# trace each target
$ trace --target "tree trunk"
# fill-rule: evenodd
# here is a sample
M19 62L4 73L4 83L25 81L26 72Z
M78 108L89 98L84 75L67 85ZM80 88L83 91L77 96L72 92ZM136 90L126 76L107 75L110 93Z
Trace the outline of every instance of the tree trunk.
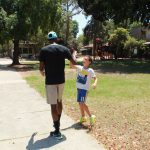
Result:
M19 61L19 40L16 40L15 38L14 43L14 48L13 57L13 61L12 65L19 65L20 64Z
M93 45L92 54L95 61L96 53L95 55L96 49L96 37L94 33L93 38Z
M66 37L65 41L66 39L66 45L68 42L69 35L70 29L70 20L69 16L67 16L67 20L66 31Z
M67 2L67 12L66 25L66 34L65 41L67 45L68 43L69 34L70 28L70 21L69 8L69 2Z
M117 46L114 54L115 58L116 61L118 58L118 48Z

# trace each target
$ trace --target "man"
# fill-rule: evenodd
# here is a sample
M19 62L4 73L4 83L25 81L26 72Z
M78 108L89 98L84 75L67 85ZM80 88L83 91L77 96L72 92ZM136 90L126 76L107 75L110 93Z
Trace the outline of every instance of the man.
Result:
M47 103L51 105L51 112L53 120L55 131L51 132L50 135L56 137L57 139L61 139L62 137L60 131L60 120L62 112L62 97L64 88L65 78L64 67L65 69L65 59L71 60L70 61L71 63L76 64L76 62L74 61L68 48L61 45L56 44L57 40L57 34L53 31L48 33L48 39L50 43L50 45L46 46L41 49L40 56L39 55L40 66L39 68L40 72L43 76L45 75L46 92L47 98Z

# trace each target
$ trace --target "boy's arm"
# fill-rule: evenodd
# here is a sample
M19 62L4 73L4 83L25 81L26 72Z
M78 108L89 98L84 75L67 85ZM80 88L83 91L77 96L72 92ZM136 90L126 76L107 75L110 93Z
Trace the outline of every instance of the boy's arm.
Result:
M94 90L95 89L97 85L97 82L98 80L96 76L92 78L94 79L94 82L92 86Z

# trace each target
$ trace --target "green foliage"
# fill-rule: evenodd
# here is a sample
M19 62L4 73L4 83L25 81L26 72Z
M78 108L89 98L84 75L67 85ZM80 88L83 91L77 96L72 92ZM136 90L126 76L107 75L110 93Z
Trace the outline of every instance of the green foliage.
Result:
M124 1L116 0L91 0L93 1L87 0L78 0L79 5L88 15L92 15L94 18L94 19L102 21L102 22L106 20L113 19L117 25L118 24L123 23L124 26L127 26L128 20L129 19L132 21L139 21L143 22L147 17L150 18L150 9L149 0L142 1L128 0L122 0Z
M1 6L0 8L0 43L3 44L5 40L3 39L6 39L7 31L5 29L6 25L6 21L7 17L6 18L7 14Z
M126 30L128 29L121 28L116 28L118 29L114 30L113 34L110 36L110 42L118 44L121 43L121 44L126 41L129 35L128 31Z
M139 41L133 37L131 37L129 36L127 41L126 41L124 45L124 49L125 49L128 55L128 56L135 57L140 57L141 58L146 50L147 46L143 44L147 41L141 40L139 40ZM134 50L138 51L137 52L137 54L134 54Z
M80 37L77 38L78 49L82 48L84 46L89 45L90 41L90 39L82 34L78 36Z
M129 36L127 41L124 43L124 47L126 51L127 56L132 56L134 52L135 48L137 51L139 44L139 42L133 37L131 37Z
M74 38L76 38L79 31L79 25L77 21L75 20L73 20L71 26L71 32Z
M77 39L78 46L80 49L83 45L84 35L82 34L80 35L79 36Z
M115 57L115 58L122 57L122 58L127 57L140 57L140 59L143 55L146 49L146 46L144 45L145 41L143 40L138 41L138 40L133 37L130 36L128 30L123 28L116 28L118 29L114 30L113 34L111 34L109 40L111 44L112 52L114 53ZM137 51L137 54L134 54L135 51Z
M0 29L1 31L4 30L5 26L6 14L6 13L2 7L0 7Z
M44 43L48 42L47 41L47 38L41 29L39 28L37 33L31 37L31 41L34 43L36 43L35 48L36 49L34 49L36 53L39 53L41 48L42 46L43 48Z
M35 0L29 1L31 0L25 0L19 1L15 0L10 2L11 1L6 1L2 0L1 7L4 8L5 11L7 15L7 20L6 18L5 23L8 25L8 29L5 25L5 28L7 28L9 32L11 37L14 38L21 40L24 40L28 38L37 32L39 27L43 29L43 31L47 32L48 29L51 30L56 28L56 21L58 24L59 19L61 16L60 5L60 1L55 2L50 0L41 0L37 1ZM6 6L8 5L9 7Z
M94 20L92 17L91 19L86 26L84 30L84 35L90 39L91 41L93 38L93 34L96 37L101 38L104 43L106 43L108 40L110 34L113 33L114 29L116 28L114 24L114 21L112 20L102 22L97 20Z
M73 16L80 13L81 11L78 5L76 0L62 0L62 26L60 27L61 29L61 35L64 39L66 44L70 44L75 37L76 39L76 36L78 32L78 25L76 24L78 24L75 20L75 23L72 19Z
M138 43L139 44L137 40L133 37L128 37L128 39L125 43L125 49L135 49L133 48L138 47Z
M142 26L142 23L140 22L134 21L136 22L131 23L129 26L129 30L130 32L134 29Z
M128 33L127 29L121 28L116 28L118 29L114 30L113 34L111 34L109 40L112 45L113 51L114 54L116 59L119 57L124 57L125 53L124 52L124 44L127 40L129 36L129 31Z
M113 33L116 28L113 20L111 20L103 22L103 28L104 32L103 36L105 37L105 41L108 40L109 35Z

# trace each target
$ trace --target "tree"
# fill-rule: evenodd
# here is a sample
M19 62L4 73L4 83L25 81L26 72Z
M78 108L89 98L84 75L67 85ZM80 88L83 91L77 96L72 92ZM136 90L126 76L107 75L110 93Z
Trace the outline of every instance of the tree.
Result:
M7 19L5 21L5 28L9 34L6 36L12 39L13 39L14 46L13 65L19 64L19 41L22 40L27 40L29 39L31 35L35 35L37 32L40 27L44 31L42 32L47 32L48 28L50 30L55 29L57 28L57 24L59 21L61 17L61 1L41 0L31 0L33 1L27 0L19 0L21 1L15 0L11 0L13 1L7 0L1 0L0 5L1 8L5 11Z
M141 27L142 27L142 23L140 22L134 21L136 22L131 23L128 28L129 28L129 32L131 33L134 29Z
M139 44L139 42L133 37L129 36L127 40L124 44L124 49L126 50L126 54L127 56L131 56L132 57L134 53L134 50L138 48Z
M35 43L34 52L37 54L39 54L39 50L40 50L42 46L43 48L43 45L47 42L47 38L41 29L38 29L37 33L35 35L31 36L30 40L34 43Z
M115 57L116 60L118 57L122 57L123 59L124 55L124 44L127 40L129 36L129 31L128 33L127 29L121 28L116 28L118 29L114 30L113 34L110 35L109 41L111 44L112 51Z
M70 26L72 21L72 17L75 15L79 14L81 11L81 9L80 9L76 0L62 0L63 15L63 22L65 26L65 43L69 43L68 42L70 31Z
M5 29L7 16L6 18L6 14L7 15L3 8L1 6L0 9L0 44L2 44L2 46L5 42L7 31Z
M91 18L91 19L86 26L84 30L84 36L93 41L93 56L95 56L96 48L96 38L100 38L101 40L101 44L104 43L106 43L108 40L109 36L113 31L115 28L115 26L113 20L106 21L102 22L98 20L96 20L93 18Z
M71 31L74 38L76 38L79 31L79 25L77 21L75 20L73 20L71 24L72 27L71 28L72 31Z
M113 19L116 24L120 24L120 23L125 27L127 26L128 20L132 21L136 21L147 22L150 20L150 4L149 0L144 0L146 1L140 0L121 0L123 1L117 0L92 0L94 1L88 0L78 0L78 3L81 8L89 15L92 15L94 19L102 21L102 22L106 20Z
M78 46L80 49L83 45L84 35L82 34L80 35L79 35L77 39Z

